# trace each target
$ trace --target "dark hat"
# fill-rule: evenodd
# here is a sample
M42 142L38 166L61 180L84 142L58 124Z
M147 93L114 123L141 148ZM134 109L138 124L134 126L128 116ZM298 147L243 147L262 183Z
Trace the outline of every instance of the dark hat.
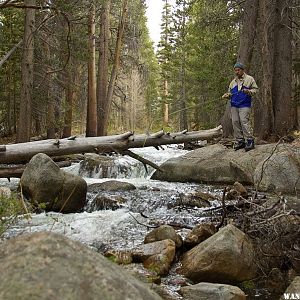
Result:
M245 68L245 67L242 63L238 62L236 62L234 66L234 68L239 68L244 70Z

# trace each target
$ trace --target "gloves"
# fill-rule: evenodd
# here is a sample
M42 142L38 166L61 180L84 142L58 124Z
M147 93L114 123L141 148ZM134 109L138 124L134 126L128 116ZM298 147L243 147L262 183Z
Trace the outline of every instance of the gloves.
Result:
M231 93L226 93L221 97L224 99L230 98L231 97Z

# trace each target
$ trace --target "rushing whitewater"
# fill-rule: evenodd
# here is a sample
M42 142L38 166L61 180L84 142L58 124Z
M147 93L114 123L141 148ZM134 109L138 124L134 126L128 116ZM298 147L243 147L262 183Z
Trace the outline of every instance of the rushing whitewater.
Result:
M148 166L146 170L143 164L127 156L116 156L107 178L101 178L102 171L101 167L97 172L93 172L93 177L84 177L88 185L113 179L129 182L135 185L137 189L133 191L120 191L112 193L102 192L109 196L122 196L126 201L120 210L105 210L70 214L48 213L34 214L28 219L20 218L18 222L7 231L6 236L14 236L25 232L48 231L57 232L96 248L100 251L110 248L118 249L131 248L141 243L148 229L145 225L149 225L165 223L175 223L192 227L203 219L201 213L204 209L196 208L170 208L170 204L184 194L197 190L208 192L221 193L218 189L212 189L211 187L197 184L173 183L151 180L150 177L154 170ZM169 158L184 155L187 151L170 146L161 151L154 148L132 149L135 153L159 165ZM77 163L63 170L79 175L80 171L80 163ZM88 194L87 209L96 194ZM17 181L13 181L15 186Z

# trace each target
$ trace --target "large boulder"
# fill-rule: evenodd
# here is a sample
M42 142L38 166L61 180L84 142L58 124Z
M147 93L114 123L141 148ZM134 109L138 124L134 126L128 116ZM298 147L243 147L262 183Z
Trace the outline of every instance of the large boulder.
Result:
M145 236L144 242L145 244L168 239L173 240L178 248L181 247L182 243L182 239L180 235L178 235L173 227L168 225L163 225L159 227L154 229Z
M164 172L157 171L153 174L152 179L171 181L209 183L226 183L233 184L237 181L243 184L257 185L260 191L271 191L275 190L279 192L292 193L300 191L300 181L297 180L300 176L300 169L299 165L300 159L300 148L290 145L283 145L269 144L257 146L254 150L246 152L242 150L236 151L227 148L219 143L192 151L183 156L171 159L162 164L160 167Z
M45 154L39 153L32 158L25 169L21 178L20 184L23 194L36 206L40 206L44 208L48 211L53 211L65 213L77 212L83 208L86 202L87 184L81 177L66 172L60 169L52 159Z
M290 285L289 285L284 294L280 299L280 300L287 299L300 299L300 276L296 276Z
M182 274L195 282L199 282L206 281L214 283L234 283L249 280L255 277L254 257L254 251L252 243L244 233L233 225L227 225L218 232L184 254L181 267L178 271Z
M210 299L217 300L246 300L246 296L244 292L239 288L235 286L228 285L222 284L216 284L203 282L198 284L190 286L182 287L180 292L186 300L206 300Z
M229 183L237 181L250 183L251 179L245 170L233 163L237 155L234 151L228 149L224 146L220 144L214 145L194 150L181 157L173 158L164 163L160 166L164 172L155 172L152 177L153 179L184 182L199 182L214 183L216 182Z
M0 252L0 262L1 266L0 279L0 299L13 300L29 300L68 299L77 300L86 299L121 300L125 299L140 300L155 300L161 299L158 295L151 291L147 285L137 280L124 270L101 255L87 248L78 242L70 240L63 236L52 233L43 232L20 236L12 239L1 245Z

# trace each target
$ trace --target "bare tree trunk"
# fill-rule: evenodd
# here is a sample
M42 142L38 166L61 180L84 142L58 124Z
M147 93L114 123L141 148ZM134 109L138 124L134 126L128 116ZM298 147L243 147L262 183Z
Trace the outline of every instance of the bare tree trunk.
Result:
M110 9L110 0L106 0L102 7L101 14L100 32L99 51L98 77L97 88L97 135L99 136L104 135L105 120L106 108L107 97L108 81L108 74L109 52L109 31L110 23L109 19Z
M26 142L30 140L31 134L31 118L32 114L31 109L32 98L33 82L33 71L34 49L34 37L33 35L35 23L35 9L27 8L25 10L24 43L24 47L22 61L22 77L21 96L20 103L19 120L17 134L17 142ZM25 0L24 2L26 6L34 6L37 2L34 0Z
M273 82L273 99L274 121L274 134L281 137L285 135L295 127L295 106L292 100L292 29L292 20L291 11L288 7L288 1L283 1L277 0L277 23L275 29L275 46Z
M128 0L123 0L122 11L119 24L116 44L114 56L114 60L111 75L107 93L107 97L105 102L103 106L103 110L104 116L102 125L99 129L98 135L107 135L109 118L111 110L112 99L119 68L121 52L122 48L122 43L124 32L125 24L127 13L128 4Z
M53 138L55 138L55 114L54 101L55 100L50 97L50 85L51 79L50 70L49 66L46 66L45 71L46 71L46 75L45 79L47 103L46 124L47 137L48 139ZM50 61L50 50L49 45L46 41L45 46L45 54L47 61ZM47 41L48 38L46 34L44 37Z
M186 108L186 84L185 79L186 81L185 70L185 58L183 58L183 60L180 73L181 80L180 87L180 114L179 112L180 118L180 130L183 130L188 129L187 113Z
M95 5L91 4L89 15L89 52L88 75L88 100L87 107L86 136L97 136L97 109L96 86L96 64L95 41Z
M243 13L242 22L242 29L240 37L240 42L238 56L238 61L241 62L248 67L249 71L250 64L252 57L254 46L256 31L258 12L258 0L246 0L243 5L243 9L244 9Z
M168 86L168 82L165 78L164 83L164 95L165 99L164 106L164 126L168 126L169 120L169 105L167 101L169 94Z
M180 130L183 130L188 129L188 123L186 105L186 56L185 49L182 49L181 53L182 55L180 63L181 63L180 70L180 100L179 98L180 104ZM181 40L183 47L185 47L186 41L185 37L186 33L186 1L184 1L183 6L183 15L181 33Z
M231 115L231 108L230 99L227 103L225 111L222 118L221 118L220 122L222 126L223 130L223 137L232 137L233 135L233 129Z
M272 83L274 60L274 33L275 19L274 0L260 0L260 16L263 27L261 31L262 49L262 69L263 71L261 83L261 98L259 102L259 109L257 109L255 117L256 121L256 131L259 138L263 139L267 139L273 131L274 118L273 103Z
M12 133L12 116L13 98L13 81L12 72L12 68L11 63L8 67L8 81L9 79L8 86L8 90L9 94L7 98L7 131L8 135L11 135Z
M293 68L293 95L295 110L296 111L295 118L295 123L297 128L299 128L300 124L300 38L299 40L300 32L300 26L296 26L293 31L293 63L294 61ZM293 22L297 22L297 20L300 20L300 6L296 9L292 9L292 18ZM293 7L297 7L298 1L299 0L292 0L292 5Z
M65 109L64 120L63 137L65 138L71 136L72 127L73 113L73 108L72 110L73 104L74 89L73 85L74 85L72 73L70 69L70 66L68 66L66 71L65 72L66 79L65 100Z

